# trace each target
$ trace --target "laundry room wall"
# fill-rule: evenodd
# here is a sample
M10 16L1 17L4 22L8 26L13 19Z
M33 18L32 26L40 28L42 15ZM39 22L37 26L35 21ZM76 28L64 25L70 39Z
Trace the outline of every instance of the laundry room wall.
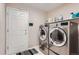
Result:
M17 8L21 10L21 9L24 10L28 10L29 14L29 23L33 23L33 26L29 26L29 34L28 32L29 36L28 34L29 37L28 42L29 40L28 44L29 46L28 47L30 48L36 46L38 46L39 42L39 27L42 23L43 25L47 19L47 13L41 10L31 7L26 6L21 4L15 4L17 3L13 4L7 4L8 8L9 7Z
M45 23L45 21L47 18L47 14L45 12L31 8L30 9L30 13L29 14L30 18L28 19L31 21L28 21L33 23L33 26L30 26L29 29L29 36L30 40L29 43L30 43L29 47L37 46L39 42L38 38L39 40L39 27L40 25Z
M53 10L48 13L48 18L52 18L54 20L55 17L62 15L63 16L65 20L70 18L70 13L73 12L79 12L79 3L73 3L75 4L71 3L70 4L66 3L68 4L63 4L63 5ZM78 28L79 30L79 25ZM79 35L78 36L79 38Z
M5 4L0 3L0 55L3 54L5 54Z
M79 3L67 3L63 4L60 6L56 8L51 11L48 12L48 18L50 18L55 19L53 18L60 16L61 14L64 18L65 19L69 19L70 17L70 13L73 12L79 12Z

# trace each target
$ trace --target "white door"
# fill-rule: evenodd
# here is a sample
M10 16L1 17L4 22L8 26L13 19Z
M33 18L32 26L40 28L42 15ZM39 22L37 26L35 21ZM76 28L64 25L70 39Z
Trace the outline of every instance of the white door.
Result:
M6 13L6 54L15 54L15 53L23 51L28 49L28 12L26 11L24 11L12 8L7 8Z

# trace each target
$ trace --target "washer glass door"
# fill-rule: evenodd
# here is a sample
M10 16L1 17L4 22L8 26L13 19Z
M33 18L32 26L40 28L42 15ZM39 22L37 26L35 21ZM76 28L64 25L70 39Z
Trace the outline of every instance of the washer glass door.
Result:
M42 41L46 39L46 35L47 36L45 27L41 27L40 30L40 38Z
M58 28L54 28L48 33L50 33L49 36L50 41L54 44L52 45L58 46L62 46L66 43L67 37L65 31L63 29L56 27Z

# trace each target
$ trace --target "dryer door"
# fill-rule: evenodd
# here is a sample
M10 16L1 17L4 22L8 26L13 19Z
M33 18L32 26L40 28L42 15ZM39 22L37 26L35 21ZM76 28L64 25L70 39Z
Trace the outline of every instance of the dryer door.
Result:
M40 40L42 40L42 41L46 39L47 33L45 27L41 26L40 29Z
M49 39L53 44L55 46L61 46L65 45L66 41L67 41L67 37L66 33L63 29L56 27L57 28L53 28L53 29L49 31Z

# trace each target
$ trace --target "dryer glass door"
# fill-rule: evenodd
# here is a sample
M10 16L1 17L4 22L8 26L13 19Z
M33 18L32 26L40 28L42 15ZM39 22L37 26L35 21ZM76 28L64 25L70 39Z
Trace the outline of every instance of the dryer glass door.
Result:
M66 34L64 30L60 28L54 28L49 32L50 34L49 33L50 37L49 36L50 41L54 44L52 45L59 46L63 46L66 42L67 38Z
M45 27L41 27L40 30L40 38L41 40L45 40L47 35L46 32L46 31Z

